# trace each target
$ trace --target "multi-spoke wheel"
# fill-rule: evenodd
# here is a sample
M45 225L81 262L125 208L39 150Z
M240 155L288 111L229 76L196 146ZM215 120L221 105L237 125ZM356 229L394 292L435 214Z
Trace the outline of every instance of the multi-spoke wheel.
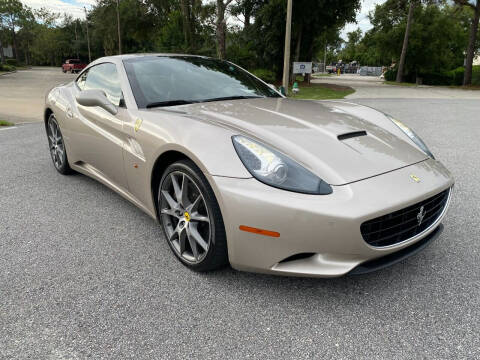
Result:
M208 271L222 266L227 263L226 237L222 217L213 192L201 171L190 161L185 160L173 164L167 168L160 182L158 194L158 207L161 224L168 242L177 257L187 266L198 271Z
M51 114L48 120L47 125L47 133L50 152L54 166L59 172L63 174L67 174L71 172L65 148L64 140L57 121L54 115L55 114Z

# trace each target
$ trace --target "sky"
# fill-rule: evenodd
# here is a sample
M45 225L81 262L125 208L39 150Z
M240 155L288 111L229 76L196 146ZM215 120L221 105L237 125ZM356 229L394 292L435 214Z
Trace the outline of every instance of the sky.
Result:
M368 16L370 11L374 10L375 5L384 3L387 0L361 0L361 10L357 14L356 19L357 23L348 24L342 29L341 33L341 37L346 40L347 38L347 33L355 30L359 28L364 32L370 29L372 26L369 21Z
M71 15L76 18L85 18L85 16L83 8L84 6L88 8L96 3L96 0L21 0L21 2L30 7L36 9L44 7L52 11L59 13L66 13ZM364 32L372 27L367 16L370 11L374 9L376 4L381 4L387 0L361 0L361 9L356 16L357 24L347 24L341 33L342 38L346 39L346 34L349 32L354 30L358 27Z

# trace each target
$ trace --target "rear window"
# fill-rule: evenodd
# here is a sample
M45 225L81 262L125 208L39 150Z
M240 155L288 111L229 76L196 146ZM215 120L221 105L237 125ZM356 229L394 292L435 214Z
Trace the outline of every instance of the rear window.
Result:
M80 60L78 59L70 59L72 60L67 60L67 63L74 64L79 64L80 62Z

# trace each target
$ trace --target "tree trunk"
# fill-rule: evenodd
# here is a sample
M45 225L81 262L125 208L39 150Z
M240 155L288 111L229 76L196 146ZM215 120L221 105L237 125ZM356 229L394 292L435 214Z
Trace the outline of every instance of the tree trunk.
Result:
M298 62L300 58L300 54L302 38L303 26L303 24L300 24L299 27L297 36L295 52L295 56L294 58L296 62Z
M16 42L16 35L14 27L16 25L13 25L11 31L12 29L12 46L15 56L17 63L18 66L19 64L19 56L17 47Z
M29 45L28 40L25 45L24 54L25 61L25 65L27 65L28 66L30 61L29 60Z
M5 62L5 57L3 49L3 45L1 39L0 40L0 64L4 64Z
M252 1L245 1L244 8L244 30L246 30L250 27L251 23L252 11L252 5L253 7Z
M189 51L191 49L192 45L192 31L191 16L190 1L188 0L181 0L181 7L183 18L183 28L185 43Z
M407 20L407 24L405 32L403 45L401 54L398 66L398 69L396 78L396 82L402 82L406 55L407 51L409 35L411 27L411 24L413 20L413 16L415 4L415 0L410 0L410 2Z
M223 0L217 0L217 12L216 29L217 51L217 57L220 59L226 59L226 32L225 9L226 7Z
M470 30L469 42L467 50L467 54L465 68L464 76L463 85L471 85L472 81L472 75L473 61L475 50L476 36L477 36L480 14L480 0L477 0L476 6L474 10L474 18L473 18Z
M120 18L119 7L119 0L116 1L116 6L117 24L118 43L118 54L121 55L122 53L122 49L121 30Z

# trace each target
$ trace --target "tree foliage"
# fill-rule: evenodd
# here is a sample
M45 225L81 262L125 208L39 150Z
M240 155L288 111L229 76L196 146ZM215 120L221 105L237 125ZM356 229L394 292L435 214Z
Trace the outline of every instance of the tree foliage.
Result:
M257 69L278 79L282 73L287 0L120 0L118 10L120 15L122 47L124 53L145 52L172 52L224 57L250 70ZM326 54L327 63L341 58L346 62L355 60L366 65L388 66L397 62L400 55L407 19L409 0L387 0L368 15L373 28L364 34L359 29L348 34L348 39L343 44L338 32L348 22L353 22L361 0L295 0L293 6L291 57L293 61L323 61ZM19 62L42 65L58 65L66 59L79 57L88 61L87 36L86 31L88 23L92 59L118 53L117 15L116 0L99 0L89 9L87 19L77 19L42 9L33 11L18 0L0 0L0 41L4 46L10 43ZM425 0L416 5L406 56L405 71L408 79L454 69L463 65L474 14L470 5L455 6L452 2ZM478 36L475 51L479 46Z
M286 0L156 0L119 0L119 11L123 52L165 52L188 53L216 56L234 61L249 69L267 69L278 77L282 70L283 46L285 32ZM14 45L20 61L33 64L48 65L58 65L67 58L78 57L88 59L86 28L88 20L92 59L117 53L119 48L116 15L116 0L99 0L88 12L87 21L51 13L45 9L33 11L17 0L0 0L0 41ZM360 5L360 0L295 0L293 8L292 39L292 57L301 60L312 60L317 52L323 49L326 32L338 34L339 29L347 22L354 21L356 12Z
M468 11L446 3L428 3L416 5L406 56L405 75L407 80L414 81L417 76L422 77L427 74L438 73L451 70L463 65L468 41L468 31L470 23L470 15ZM401 52L407 19L408 9L408 1L388 0L384 4L376 6L375 10L370 13L369 17L373 27L360 40L358 39L359 31L349 33L346 45L339 55L345 61L357 60L362 64L373 66L389 66L397 63Z

